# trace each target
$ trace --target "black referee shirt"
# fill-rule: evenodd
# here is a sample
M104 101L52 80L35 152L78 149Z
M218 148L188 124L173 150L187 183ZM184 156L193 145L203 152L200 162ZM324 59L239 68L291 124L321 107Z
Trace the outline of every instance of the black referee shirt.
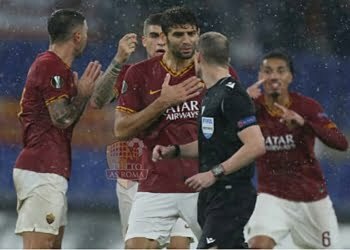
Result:
M250 98L241 84L231 77L226 77L221 79L207 91L205 96L202 102L201 113L198 119L199 128L198 135L199 150L200 172L205 172L210 170L216 165L228 159L243 145L236 133L252 125L256 125L255 108ZM253 163L248 166L242 168L238 171L223 177L219 180L222 182L232 182L244 179L250 179L254 174Z

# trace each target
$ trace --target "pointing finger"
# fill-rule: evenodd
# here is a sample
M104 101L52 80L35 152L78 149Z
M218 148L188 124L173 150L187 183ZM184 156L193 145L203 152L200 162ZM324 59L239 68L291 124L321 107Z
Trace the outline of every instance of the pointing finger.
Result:
M284 113L287 112L288 109L285 107L275 102L274 105L283 111Z
M262 84L263 83L268 79L262 78L264 79L261 79L253 84L252 86L256 87L260 87Z
M78 74L75 70L73 73L73 79L75 86L77 84L78 80Z
M165 85L165 86L169 85L170 79L170 75L171 74L167 73L164 79L163 85Z

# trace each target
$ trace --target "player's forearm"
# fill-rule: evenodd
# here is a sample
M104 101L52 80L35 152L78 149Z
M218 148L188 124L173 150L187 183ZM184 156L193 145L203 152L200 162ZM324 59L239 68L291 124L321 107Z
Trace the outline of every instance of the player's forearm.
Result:
M156 101L155 101L144 109L138 112L134 113L128 114L122 111L121 112L121 107L117 108L114 127L114 133L118 141L119 140L127 140L137 136L146 129L156 120L160 117L167 107L165 104L157 99Z
M49 108L51 119L54 125L59 128L61 129L65 129L77 122L81 116L84 110L89 99L90 98L86 96L82 96L78 95L73 99L71 103L68 103L68 100L65 99L59 100L51 104L50 104Z
M258 142L254 143L245 144L233 155L227 160L222 163L222 165L224 169L224 174L227 175L237 171L245 166L246 166L252 162L258 157L264 154L265 152L265 146L263 141L256 141Z
M180 151L179 153L179 157L184 158L198 158L198 140L192 142L191 143L185 144L179 146Z
M329 123L329 124L325 126L324 124L321 125L317 123L309 121L306 121L306 125L307 125L312 129L315 134L323 143L332 148L343 151L346 151L348 147L348 142L344 134L338 129L334 123Z
M99 79L96 85L95 91L94 91L90 101L92 107L97 108L101 108L105 105L111 102L115 95L113 88L121 70L121 64L118 63L116 59L113 59L111 63L108 67L104 73Z

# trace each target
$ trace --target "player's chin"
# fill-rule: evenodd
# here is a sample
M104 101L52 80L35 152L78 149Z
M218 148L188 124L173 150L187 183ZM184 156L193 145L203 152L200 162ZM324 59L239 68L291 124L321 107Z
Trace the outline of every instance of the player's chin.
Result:
M78 51L77 51L75 55L76 58L80 58L81 57L83 53L83 49L82 49Z
M280 96L280 92L278 91L273 91L269 94L272 98L276 99Z
M194 53L181 53L181 58L184 59L189 59L193 57Z

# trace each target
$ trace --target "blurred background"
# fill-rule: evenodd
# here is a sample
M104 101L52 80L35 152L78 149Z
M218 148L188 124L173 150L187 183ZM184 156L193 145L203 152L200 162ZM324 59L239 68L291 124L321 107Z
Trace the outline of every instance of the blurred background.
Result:
M293 56L296 72L295 78L292 88L316 99L322 104L326 112L347 135L350 141L350 85L348 81L350 68L350 2L346 0L258 0L191 0L185 1L161 0L0 0L0 195L0 248L21 248L21 238L14 235L16 198L12 178L12 170L14 162L21 147L21 132L17 118L18 104L25 81L28 68L38 53L45 51L48 47L48 38L46 28L47 17L57 8L73 8L82 11L87 18L89 29L89 43L83 56L74 62L73 69L81 73L90 60L99 60L105 69L116 52L116 44L125 33L134 32L141 38L143 21L148 15L176 5L186 5L195 12L199 20L201 32L212 31L222 32L230 38L232 49L232 66L236 68L243 84L248 86L256 81L259 57L270 49L283 48ZM105 154L106 145L113 142L114 103L99 111L88 109L75 130L73 142L73 168L68 195L69 201L69 222L63 244L63 248L118 248L122 247L114 180L108 180L105 173L107 166ZM341 227L343 247L350 248L350 241L344 236L350 234L350 230L346 223L350 223L350 152L340 153L329 149L317 143L316 150L324 171ZM129 62L135 62L147 57L141 44Z

